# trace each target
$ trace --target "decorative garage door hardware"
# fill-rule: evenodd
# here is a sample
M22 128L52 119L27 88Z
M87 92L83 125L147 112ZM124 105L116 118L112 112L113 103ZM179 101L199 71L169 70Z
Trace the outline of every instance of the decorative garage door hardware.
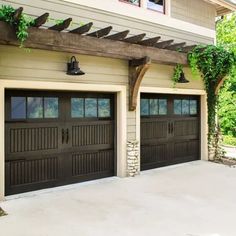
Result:
M5 149L6 151L5 168L6 178L6 195L12 194L73 183L112 176L115 174L115 111L114 94L65 92L31 91L6 90L6 115L5 119L6 135Z

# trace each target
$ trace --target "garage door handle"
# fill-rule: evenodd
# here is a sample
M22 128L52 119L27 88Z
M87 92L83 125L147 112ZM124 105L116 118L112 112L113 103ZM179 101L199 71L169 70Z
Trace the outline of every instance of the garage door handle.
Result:
M64 129L62 129L62 145L64 143L65 133Z
M171 124L171 134L173 134L174 128L174 124L172 122Z
M69 139L69 129L67 127L66 134L66 142L68 145Z

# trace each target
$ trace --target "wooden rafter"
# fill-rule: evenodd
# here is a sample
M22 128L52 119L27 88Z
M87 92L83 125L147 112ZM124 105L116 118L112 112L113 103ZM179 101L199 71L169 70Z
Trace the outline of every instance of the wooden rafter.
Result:
M79 34L81 35L86 33L90 30L93 25L93 24L91 21L90 23L83 25L70 31L70 33L74 33Z
M38 17L34 20L33 26L35 27L39 27L46 23L47 20L49 16L49 13L44 13L44 14Z
M129 32L129 30L127 30L125 31L119 32L112 35L110 35L103 38L114 40L121 40L125 39Z
M103 37L109 34L112 29L112 26L111 26L104 28L94 32L87 34L89 36L99 38Z
M190 51L196 47L198 45L188 45L190 46L186 46L182 48L182 52L185 52L186 53Z
M180 43L178 43L165 47L165 49L172 50L176 50L180 49L186 45L186 43L184 42Z
M144 41L139 42L140 45L149 46L153 46L159 41L161 37L160 36L156 36L158 37L155 37L143 40Z
M175 41L173 40L165 40L167 41L163 41L155 44L155 47L160 48L164 48L168 46Z
M134 111L136 109L137 103L137 98L140 85L145 74L149 68L151 64L151 59L148 57L144 57L140 59L134 59L129 61L129 109L130 111Z
M144 33L142 34L141 34L129 37L130 38L126 38L122 41L126 42L131 43L138 43L147 35Z
M154 47L145 47L141 45L135 44L130 44L123 41L115 41L109 40L102 38L96 38L83 35L74 34L66 32L61 32L39 28L32 27L28 29L29 36L24 44L25 47L45 50L57 51L90 55L99 56L129 60L135 58L141 58L146 56L150 57L153 62L164 64L174 65L178 63L180 64L187 65L187 55L184 53L156 48ZM15 28L4 22L0 22L0 44L16 45L18 46L20 44L16 37Z
M59 32L64 30L69 27L71 22L72 22L72 18L69 18L65 20L61 23L55 25L49 28L51 30L57 31Z
M16 9L13 15L13 18L15 22L18 22L21 16L23 11L23 7L18 7L20 8Z

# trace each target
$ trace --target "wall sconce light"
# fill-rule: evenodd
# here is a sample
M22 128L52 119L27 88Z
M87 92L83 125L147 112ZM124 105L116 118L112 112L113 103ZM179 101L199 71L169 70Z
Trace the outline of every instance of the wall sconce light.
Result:
M177 82L180 83L189 83L189 80L186 79L184 73L185 72L181 72L180 76Z
M75 56L72 56L70 61L71 62L67 63L67 75L83 75L85 74L82 70L81 71L79 67L79 63L76 59Z

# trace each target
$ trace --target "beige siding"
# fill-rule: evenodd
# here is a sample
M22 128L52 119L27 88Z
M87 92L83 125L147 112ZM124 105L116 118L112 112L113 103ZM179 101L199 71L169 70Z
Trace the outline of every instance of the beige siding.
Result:
M168 27L160 24L154 23L150 20L153 16L147 21L142 20L125 16L119 14L119 12L115 13L105 11L80 5L57 0L52 1L46 0L36 0L38 1L26 0L22 1L20 0L16 0L6 1L0 0L0 4L5 4L8 2L15 7L19 7L20 6L24 7L25 12L34 16L38 16L46 12L50 12L50 18L59 19L64 19L69 17L73 17L73 23L70 27L71 29L77 27L79 23L87 23L91 21L95 23L94 24L93 30L105 27L109 25L113 25L113 32L115 32L129 29L131 35L136 34L142 33L146 33L148 38L159 35L162 37L162 40L174 39L176 43L185 41L188 45L195 44L208 44L214 42L214 37L208 37L204 34L202 35L184 30ZM140 9L142 10L139 15L150 11L146 9ZM165 18L161 21L170 21L169 17L165 16ZM175 23L175 25L181 26L181 21ZM122 4L122 9L128 5L126 4ZM54 24L53 22L49 22L48 25ZM189 26L188 28L190 29L193 27ZM133 9L135 11L137 7Z
M171 16L174 18L185 21L205 27L212 29L215 29L215 22L216 10L214 6L214 5L204 2L206 1L200 0L172 0L171 3L172 3L171 8Z
M87 73L84 76L76 77L66 75L66 63L72 55L69 54L36 50L31 50L29 51L15 47L5 46L0 46L0 79L19 80L25 80L63 82L75 83L75 88L78 89L81 83L92 84L121 85L126 85L128 90L128 63L122 60L80 55L76 55L77 59L79 60L81 69ZM128 123L127 131L129 139L135 139L135 112L128 112L127 119L127 125ZM127 99L127 110L128 108L128 97Z
M141 86L148 87L171 88L173 88L173 83L171 79L173 74L173 66L164 65L152 64L151 67L146 74L145 77L142 82ZM197 79L193 79L189 68L184 68L185 75L186 77L190 82L185 84L181 84L177 83L175 87L177 88L186 89L204 90L204 85L202 80L200 79L202 78Z

